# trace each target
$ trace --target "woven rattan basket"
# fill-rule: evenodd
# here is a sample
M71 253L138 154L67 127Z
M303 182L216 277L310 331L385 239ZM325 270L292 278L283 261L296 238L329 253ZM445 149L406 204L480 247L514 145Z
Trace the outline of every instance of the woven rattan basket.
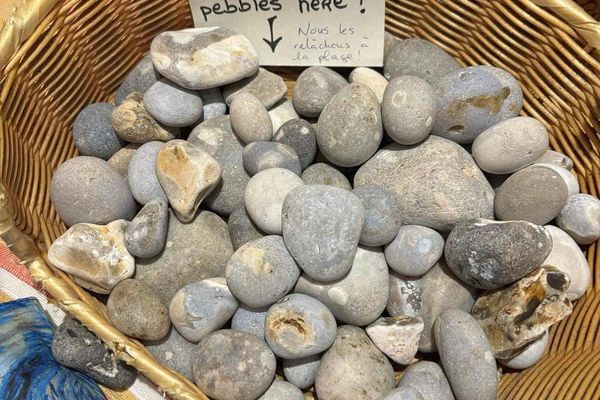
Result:
M140 343L126 337L109 324L102 305L79 288L64 274L48 265L44 249L65 230L50 202L49 185L53 170L66 159L77 155L69 131L78 111L89 103L108 100L128 72L148 49L151 39L160 32L192 26L192 20L187 0L0 0L0 12L15 13L0 30L0 181L5 189L0 207L0 234L60 305L73 314L110 346L120 358L133 365L175 399L207 399L192 383L157 363ZM438 44L464 64L491 64L507 69L520 80L525 96L524 113L542 121L551 133L551 146L573 158L582 191L598 196L600 189L600 78L600 25L572 0L388 0L387 5L387 29L399 37L419 36ZM586 296L578 301L571 316L552 328L549 352L537 366L522 372L505 374L501 379L499 397L505 399L600 399L600 259L596 243L586 250L593 273L593 283ZM591 15L598 15L600 6L592 0L580 3ZM294 78L298 70L278 69L288 78Z

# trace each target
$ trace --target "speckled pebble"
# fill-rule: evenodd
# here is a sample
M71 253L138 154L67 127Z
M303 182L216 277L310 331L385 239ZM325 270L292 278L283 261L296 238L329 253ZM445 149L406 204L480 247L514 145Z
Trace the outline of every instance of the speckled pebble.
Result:
M234 250L238 249L245 244L265 236L265 234L256 226L247 213L245 207L243 207L233 211L228 218L228 226Z
M243 92L236 95L232 101L230 106L231 124L234 131L245 143L250 143L260 141L271 141L273 134L273 125L267 110L258 98L254 95L248 92Z
M265 339L265 324L267 309L253 309L241 304L231 319L231 329L235 331L245 332L253 335L264 341Z
M251 143L244 148L243 157L244 168L253 176L260 172L272 168L281 168L286 169L299 176L301 175L301 167L299 158L294 149L287 145L281 143L260 141Z
M442 256L444 248L444 239L439 233L432 229L426 227L415 225L405 225L399 228L399 232L392 242L385 247L385 252L386 260L390 268L402 275L411 276L419 276L424 274L436 264Z
M112 125L111 116L114 106L107 103L92 103L81 110L75 119L72 130L73 140L74 144L82 155L92 156L107 160L117 152L125 145L125 141L118 137Z
M398 385L399 388L412 388L422 395L424 400L455 400L452 390L443 370L437 363L429 361L420 361L411 365L406 368Z
M413 360L417 352L419 340L424 327L422 320L418 317L413 317L404 316L400 317L390 317L380 318L368 326L366 329L367 334L378 348L391 359L397 363L404 365L410 364Z
M308 117L318 117L326 106L336 93L349 83L338 73L328 68L319 66L314 66L306 69L298 76L294 89L293 98L293 103L294 107L299 114Z
M129 73L123 82L119 87L115 95L115 105L119 106L130 93L134 92L138 92L142 94L161 78L160 76L154 67L151 56L149 55L144 56Z
M388 82L386 78L378 72L373 69L369 68L361 67L356 68L350 73L349 80L350 83L355 83L364 85L370 88L378 99L379 103L383 103L382 102L387 85L388 87Z
M383 187L365 185L351 191L361 200L366 213L365 220L361 234L360 243L367 246L381 246L389 243L395 238L399 231L401 223L400 218L400 206L394 194Z
M266 108L270 109L286 95L287 91L287 86L283 78L263 68L259 68L258 72L249 77L225 86L223 92L227 106L231 104L234 97L238 94L244 92L250 93L258 97Z
M304 396L301 390L292 384L284 381L275 380L268 389L258 400L304 400Z
M125 244L129 253L136 257L145 258L153 257L159 254L165 246L169 216L168 203L161 199L157 199L146 204L132 221L128 225L125 231Z
M335 168L325 163L316 163L305 169L301 176L306 185L326 185L336 187L347 190L352 190L352 186L344 174Z
M314 355L294 360L284 359L282 360L283 370L286 380L293 384L300 389L309 389L314 383L321 357L320 353Z
M160 123L172 127L183 127L191 125L200 120L203 110L203 105L202 100L198 92L180 87L174 83L164 78L162 78L146 91L143 98L144 106L149 113Z
M225 115L227 112L227 103L226 105L220 88L214 88L203 90L198 92L202 100L203 106L203 110L202 117L203 121L206 121L216 117Z
M175 328L171 328L167 336L163 339L159 341L145 341L144 345L162 365L175 371L183 375L188 379L193 380L192 367L192 357L193 353L196 348L196 344L189 342L179 334Z
M299 118L290 120L285 123L278 129L273 138L273 141L287 145L293 149L299 158L302 170L303 170L309 167L315 158L317 150L316 135L316 131L309 122Z
M137 202L144 205L153 200L158 200L169 201L163 188L158 179L156 166L158 154L165 144L157 141L153 141L140 146L130 161L128 169L128 182L132 193Z
M565 205L556 219L557 225L566 232L579 244L584 245L593 243L600 238L600 200L593 196L586 194L576 194L568 198Z

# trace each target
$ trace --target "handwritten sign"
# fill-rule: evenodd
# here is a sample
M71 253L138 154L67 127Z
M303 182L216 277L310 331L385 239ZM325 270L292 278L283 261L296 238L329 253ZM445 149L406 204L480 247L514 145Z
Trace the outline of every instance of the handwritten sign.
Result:
M321 65L326 66L382 66L383 59L385 0L190 0L195 27L219 26L226 27L247 36L257 50L262 65L303 66Z

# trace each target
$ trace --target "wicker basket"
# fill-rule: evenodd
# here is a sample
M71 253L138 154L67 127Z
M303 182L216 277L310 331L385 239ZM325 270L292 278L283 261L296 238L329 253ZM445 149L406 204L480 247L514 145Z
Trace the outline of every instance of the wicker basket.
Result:
M89 103L108 100L127 73L148 49L151 39L161 31L190 27L192 22L187 0L37 0L17 11L26 24L0 27L0 66L6 61L0 72L0 142L1 160L0 181L6 189L0 196L0 235L63 308L73 314L112 348L117 356L135 367L175 399L207 399L196 386L181 376L163 367L137 342L126 337L110 325L102 305L75 285L65 274L49 266L45 258L45 248L65 230L50 202L49 183L53 170L65 160L77 154L69 131L78 111ZM499 66L513 73L522 84L525 100L523 114L533 116L543 122L551 133L551 146L573 158L582 191L598 196L600 189L600 78L600 25L571 0L443 0L389 0L387 4L387 29L400 37L419 36L438 44L464 64L487 64ZM593 283L586 295L576 303L572 316L552 328L550 350L537 366L522 372L505 374L501 379L499 397L505 399L600 399L600 259L596 243L586 250L593 273ZM594 1L586 0L580 2L591 14L598 15L599 6ZM297 70L277 69L289 79L297 75ZM30 34L29 38L19 45L22 37Z

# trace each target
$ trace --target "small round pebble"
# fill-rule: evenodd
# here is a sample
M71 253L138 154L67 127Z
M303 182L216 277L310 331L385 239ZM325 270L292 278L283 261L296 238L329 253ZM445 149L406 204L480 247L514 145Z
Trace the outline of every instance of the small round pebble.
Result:
M316 354L314 355L294 360L286 359L282 359L283 370L286 380L301 389L309 389L314 383L321 358L321 354Z
M94 103L87 106L78 113L73 125L72 132L74 144L82 155L92 156L107 160L122 148L126 143L118 137L113 127L111 119L111 114L115 107L107 103Z
M258 400L304 400L304 396L301 390L292 384L284 381L275 380L270 387Z
M158 293L148 286L138 280L132 279L128 279L119 283L111 292L107 302L107 309L110 320L115 327L125 334L138 339L149 340L161 340L167 335L170 327L169 313L167 308L163 303Z
M293 148L284 144L275 142L266 142L265 141L249 143L244 149L243 156L244 167L251 175L255 175L259 172L272 168L281 168L289 170L299 176L301 175L301 167L299 158Z
M416 390L412 388L408 387L398 387L391 392L386 395L382 400L425 400L421 394Z
M114 154L107 160L110 165L117 169L120 174L126 179L128 178L128 167L131 160L133 156L137 150L141 145L134 143L129 143Z
M570 171L573 169L573 162L570 158L563 154L552 150L547 150L544 154L533 163L536 164L554 164L564 168Z
M226 115L227 111L227 104L225 104L221 90L218 88L211 89L203 90L198 92L201 98L203 106L202 119L206 121L216 117Z
M183 127L191 125L200 120L203 110L203 104L200 95L195 91L183 88L164 78L162 78L146 91L143 98L144 105L146 109L158 122L170 127Z
M153 200L159 200L168 201L167 197L158 179L156 171L156 165L158 154L165 144L164 142L153 141L140 146L130 161L128 171L128 178L129 186L134 197L138 203L144 205Z
M423 396L424 400L455 400L452 390L443 370L437 363L429 361L420 361L411 365L406 368L397 388L411 388L415 390Z
M569 197L565 205L556 219L557 225L571 236L578 244L582 245L591 244L600 238L600 200L588 194L577 194Z
M271 141L273 134L273 126L267 110L259 99L254 95L248 92L241 92L234 97L230 105L231 124L234 131L246 144L259 141Z
M382 103L384 97L384 93L388 84L388 82L386 78L378 72L373 69L363 67L359 67L354 69L351 73L349 77L349 83L355 83L364 85L370 88L376 96L379 102Z
M282 299L268 309L265 324L265 337L269 346L277 356L287 359L297 359L317 354L329 348L335 340L337 326L334 316L324 304L309 296L301 294L290 294Z
M316 66L305 69L297 78L293 94L293 103L294 107L298 113L304 116L313 118L319 116L327 104L336 93L349 83L338 73L326 67Z
M385 247L385 252L386 260L391 269L403 275L410 276L419 276L424 274L436 264L443 254L444 246L444 239L440 234L431 228L415 225L405 225L399 228L399 232L395 239Z
M136 215L136 205L126 180L121 176L117 170L105 161L98 158L86 156L80 156L68 160L58 167L54 173L51 183L51 197L52 203L64 224L70 226L79 223L106 224L119 219L131 220Z
M505 360L500 359L499 362L505 366L516 370L520 370L528 368L536 364L542 358L549 343L549 335L547 330L541 337L528 344L524 351L512 358Z
M325 185L332 186L347 190L352 190L352 186L344 174L335 168L325 163L316 163L305 169L301 176L306 185Z
M205 337L196 348L193 357L193 371L195 384L207 395L216 400L255 400L270 387L275 376L276 360L272 352L264 342L250 334L231 330L220 330Z
M353 190L352 193L361 200L366 213L365 221L363 227L360 238L360 243L367 246L381 246L389 243L395 238L399 231L401 223L400 218L400 206L394 194L381 186L365 185Z
M156 199L146 204L135 217L127 226L125 232L125 244L129 253L136 257L145 258L150 258L159 254L164 247L166 239L169 216L169 212L168 203L161 199Z
M258 308L270 306L287 294L294 286L300 274L300 270L285 246L282 237L273 235L258 239L243 246L236 251L228 262L225 273L229 289L238 300L249 307Z
M256 309L250 308L244 305L240 305L236 312L231 319L231 330L249 333L263 340L265 340L264 330L265 332L265 322L267 311L266 309Z
M163 339L159 341L145 341L144 345L162 365L175 371L183 375L188 379L193 380L192 367L192 357L193 353L196 348L196 344L189 342L179 334L175 328L171 328L168 335Z
M303 171L310 166L316 155L317 150L316 135L316 131L308 121L298 118L287 121L278 129L273 138L273 141L287 145L295 151L299 159Z
M234 250L238 249L245 244L265 236L265 235L254 223L247 214L245 207L234 210L228 218L228 226Z

